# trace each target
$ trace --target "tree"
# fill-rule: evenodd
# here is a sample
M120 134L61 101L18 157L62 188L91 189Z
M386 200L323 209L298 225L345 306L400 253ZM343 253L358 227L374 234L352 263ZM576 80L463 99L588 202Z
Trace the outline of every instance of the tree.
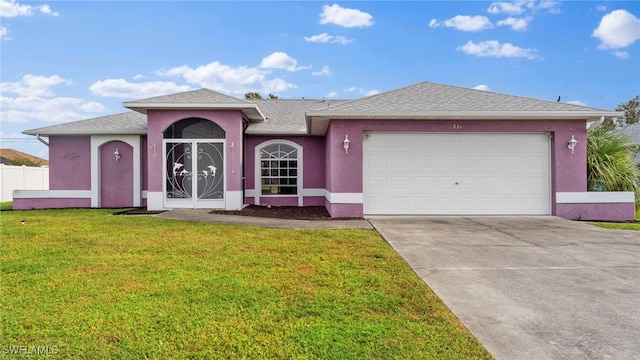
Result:
M618 118L618 125L623 126L634 124L640 122L640 95L636 95L636 96L627 102L618 105L615 110L618 111L624 112L624 116Z
M252 99L264 99L260 93L258 92L248 92L244 94L245 99L251 100ZM271 93L269 93L267 97L267 99L278 99L279 97Z
M636 195L636 204L640 206L640 171L635 165L634 158L638 151L638 147L632 143L630 136L615 131L609 130L602 126L599 126L587 133L587 176L591 190L595 184L602 186L602 189L606 191L633 191Z
M263 99L263 97L257 92L248 92L244 94L245 99Z
M617 128L616 123L616 122L613 118L609 117L606 117L601 124L598 125L598 127L600 127L608 131L612 131L616 129Z
M20 166L25 166L36 167L41 166L42 162L43 161L31 159L24 157L15 157L7 161L7 165Z

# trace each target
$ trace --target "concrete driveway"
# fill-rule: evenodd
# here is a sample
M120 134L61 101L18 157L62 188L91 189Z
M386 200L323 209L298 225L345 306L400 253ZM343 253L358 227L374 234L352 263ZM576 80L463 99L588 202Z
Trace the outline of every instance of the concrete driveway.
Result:
M591 225L548 216L535 217L369 217L370 222L497 359L640 359L640 232L601 229Z

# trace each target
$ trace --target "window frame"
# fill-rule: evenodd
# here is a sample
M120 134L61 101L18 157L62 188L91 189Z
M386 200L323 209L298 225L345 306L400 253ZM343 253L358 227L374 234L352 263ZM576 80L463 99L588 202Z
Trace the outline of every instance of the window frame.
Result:
M303 196L303 147L293 141L281 139L272 139L258 144L255 148L255 180L254 184L255 198L255 204L260 204L260 197L269 198L282 197L298 198L298 206L302 206ZM286 179L296 179L296 194L262 194L262 182L263 178L262 173L262 152L264 148L277 144L289 146L297 151L297 155L295 159L297 163L296 176L286 175ZM286 161L288 162L294 160L290 158L272 158L268 161ZM270 179L279 178L279 175L276 177L269 175L265 177ZM280 186L281 184L275 185Z

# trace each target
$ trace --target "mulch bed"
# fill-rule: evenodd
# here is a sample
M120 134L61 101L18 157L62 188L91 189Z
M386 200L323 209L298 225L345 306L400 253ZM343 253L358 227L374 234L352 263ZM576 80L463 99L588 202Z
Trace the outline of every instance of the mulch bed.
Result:
M331 218L325 207L319 206L295 207L297 206L264 206L250 205L238 211L214 210L210 211L211 214L235 215L244 216L285 219L300 220L330 220ZM114 215L149 215L161 213L165 211L150 211L143 207L123 210L114 213Z
M209 213L216 214L235 215L257 217L288 219L299 220L329 220L331 218L325 207L319 206L308 206L304 207L288 206L266 206L250 205L238 211L213 210Z
M113 215L150 215L159 214L165 212L164 210L156 211L151 211L146 209L148 208L144 207L140 207L142 208L136 208L123 210L114 212Z

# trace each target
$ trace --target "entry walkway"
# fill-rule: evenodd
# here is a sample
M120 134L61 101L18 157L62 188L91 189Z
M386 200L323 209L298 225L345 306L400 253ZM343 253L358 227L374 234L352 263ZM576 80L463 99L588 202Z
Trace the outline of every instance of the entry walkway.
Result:
M287 219L265 218L232 215L216 214L211 214L209 210L179 209L173 209L154 216L161 218L180 220L198 222L205 222L238 225L246 225L277 228L312 229L373 229L372 225L366 220L361 219L347 220L297 220Z

